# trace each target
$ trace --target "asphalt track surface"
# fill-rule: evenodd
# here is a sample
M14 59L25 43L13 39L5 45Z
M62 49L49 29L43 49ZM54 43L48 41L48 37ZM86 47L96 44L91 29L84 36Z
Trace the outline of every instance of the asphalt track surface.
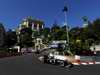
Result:
M44 64L40 62L37 58L37 55L33 54L29 54L27 55L19 56L6 58L0 59L0 75L90 75L88 74L95 75L100 75L99 72L100 74L100 65L91 65L85 66L87 65L81 66L75 66L71 69L70 70L67 68L66 68L59 66L48 64Z

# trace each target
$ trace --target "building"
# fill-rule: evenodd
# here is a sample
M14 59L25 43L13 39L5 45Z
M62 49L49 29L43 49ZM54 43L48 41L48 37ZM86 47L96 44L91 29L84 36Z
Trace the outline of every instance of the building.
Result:
M32 28L30 29L35 30L39 31L44 28L44 22L40 20L34 19L31 17L26 17L28 18L24 18L20 24L19 27L20 30L24 28Z
M37 34L44 28L44 22L42 20L34 19L31 17L27 17L23 19L19 25L20 26L16 29L17 39L17 40L20 44L20 36L23 40L24 37L21 37L24 35L21 34L21 30L25 29L26 28L30 28L32 31L32 35L31 33L32 37L32 41L34 45L35 43L36 48L37 46L38 45L40 46L37 48L40 48L41 41L41 39L39 44L37 42L37 40L38 36L37 38L34 34L35 31ZM29 38L31 39L30 36ZM33 46L33 47L34 47L35 46Z
M29 17L24 18L20 24L19 25L17 29L16 28L16 33L18 37L18 39L19 39L20 31L25 28L29 28L32 29L33 33L32 34L32 38L36 37L34 35L34 31L38 31L38 32L43 29L45 24L44 23L42 20L33 19L33 18L29 16ZM17 41L19 42L19 40Z
M100 45L93 45L95 46L91 46L90 49L92 51L99 51L100 53Z

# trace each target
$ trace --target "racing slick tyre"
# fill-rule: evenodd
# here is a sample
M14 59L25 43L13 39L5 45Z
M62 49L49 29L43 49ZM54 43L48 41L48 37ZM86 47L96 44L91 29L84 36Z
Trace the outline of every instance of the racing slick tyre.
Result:
M43 63L46 64L44 63L48 63L48 56L46 55L44 55Z
M35 54L40 54L40 52L38 51L36 51Z
M60 61L60 66L65 67L66 66L65 61Z
M51 60L51 64L56 65L57 64L57 60L55 59L51 59L50 62Z
M72 63L68 63L70 64L69 68L72 68L74 65Z
M49 63L51 64L55 64L54 59L49 59Z
M74 66L72 63L68 63L65 67L66 67L70 69Z

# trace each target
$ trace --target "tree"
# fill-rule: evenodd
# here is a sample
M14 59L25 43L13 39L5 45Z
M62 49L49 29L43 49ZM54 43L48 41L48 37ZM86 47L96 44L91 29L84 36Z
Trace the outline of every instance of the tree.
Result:
M88 50L88 45L87 45L87 42L86 42L88 38L88 28L79 28L79 27L72 28L70 31L71 36L70 37L71 38L71 50L74 52L74 51L83 51L83 50ZM73 50L75 50L73 51Z
M5 29L2 23L0 23L0 48L6 47L5 46Z
M100 43L100 19L99 18L95 20L94 19L93 23L92 23L88 21L88 25L87 26L83 28L75 27L70 30L71 36L70 37L72 42L72 46L74 47L70 47L74 50L80 50L78 51L82 50L80 51L85 50L91 50L89 48L93 43L98 44ZM76 40L80 40L79 44L78 42L77 44ZM84 21L86 21L86 18L84 18Z
M10 28L6 33L6 47L8 47L8 48L13 46L17 44L17 37L16 32L11 30Z
M45 28L41 30L40 35L41 33L41 38L43 39L43 43L49 43L50 39L50 28L49 27L45 27Z
M95 40L94 38L95 41L100 41L100 19L99 18L97 19L93 22L93 26L92 28L94 31Z
M28 47L32 46L32 30L29 28L25 28L21 30L20 39L20 44L24 47Z
M70 39L72 43L74 43L78 40L80 40L81 28L77 27L75 27L71 29L70 32Z
M51 28L51 34L52 40L58 40L59 39L59 35L56 34L58 34L60 30L60 26L57 24L55 22Z

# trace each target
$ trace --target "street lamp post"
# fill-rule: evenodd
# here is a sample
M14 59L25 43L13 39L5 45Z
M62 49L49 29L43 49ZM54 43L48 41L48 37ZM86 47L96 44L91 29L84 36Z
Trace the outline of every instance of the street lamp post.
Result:
M87 16L84 16L82 17L83 21L83 28L87 26L88 26L88 20Z
M67 6L64 6L63 10L65 19L64 25L66 26L67 34L67 43L68 49L67 47L68 51L70 51L69 40L69 30L67 22L67 13L68 9Z

